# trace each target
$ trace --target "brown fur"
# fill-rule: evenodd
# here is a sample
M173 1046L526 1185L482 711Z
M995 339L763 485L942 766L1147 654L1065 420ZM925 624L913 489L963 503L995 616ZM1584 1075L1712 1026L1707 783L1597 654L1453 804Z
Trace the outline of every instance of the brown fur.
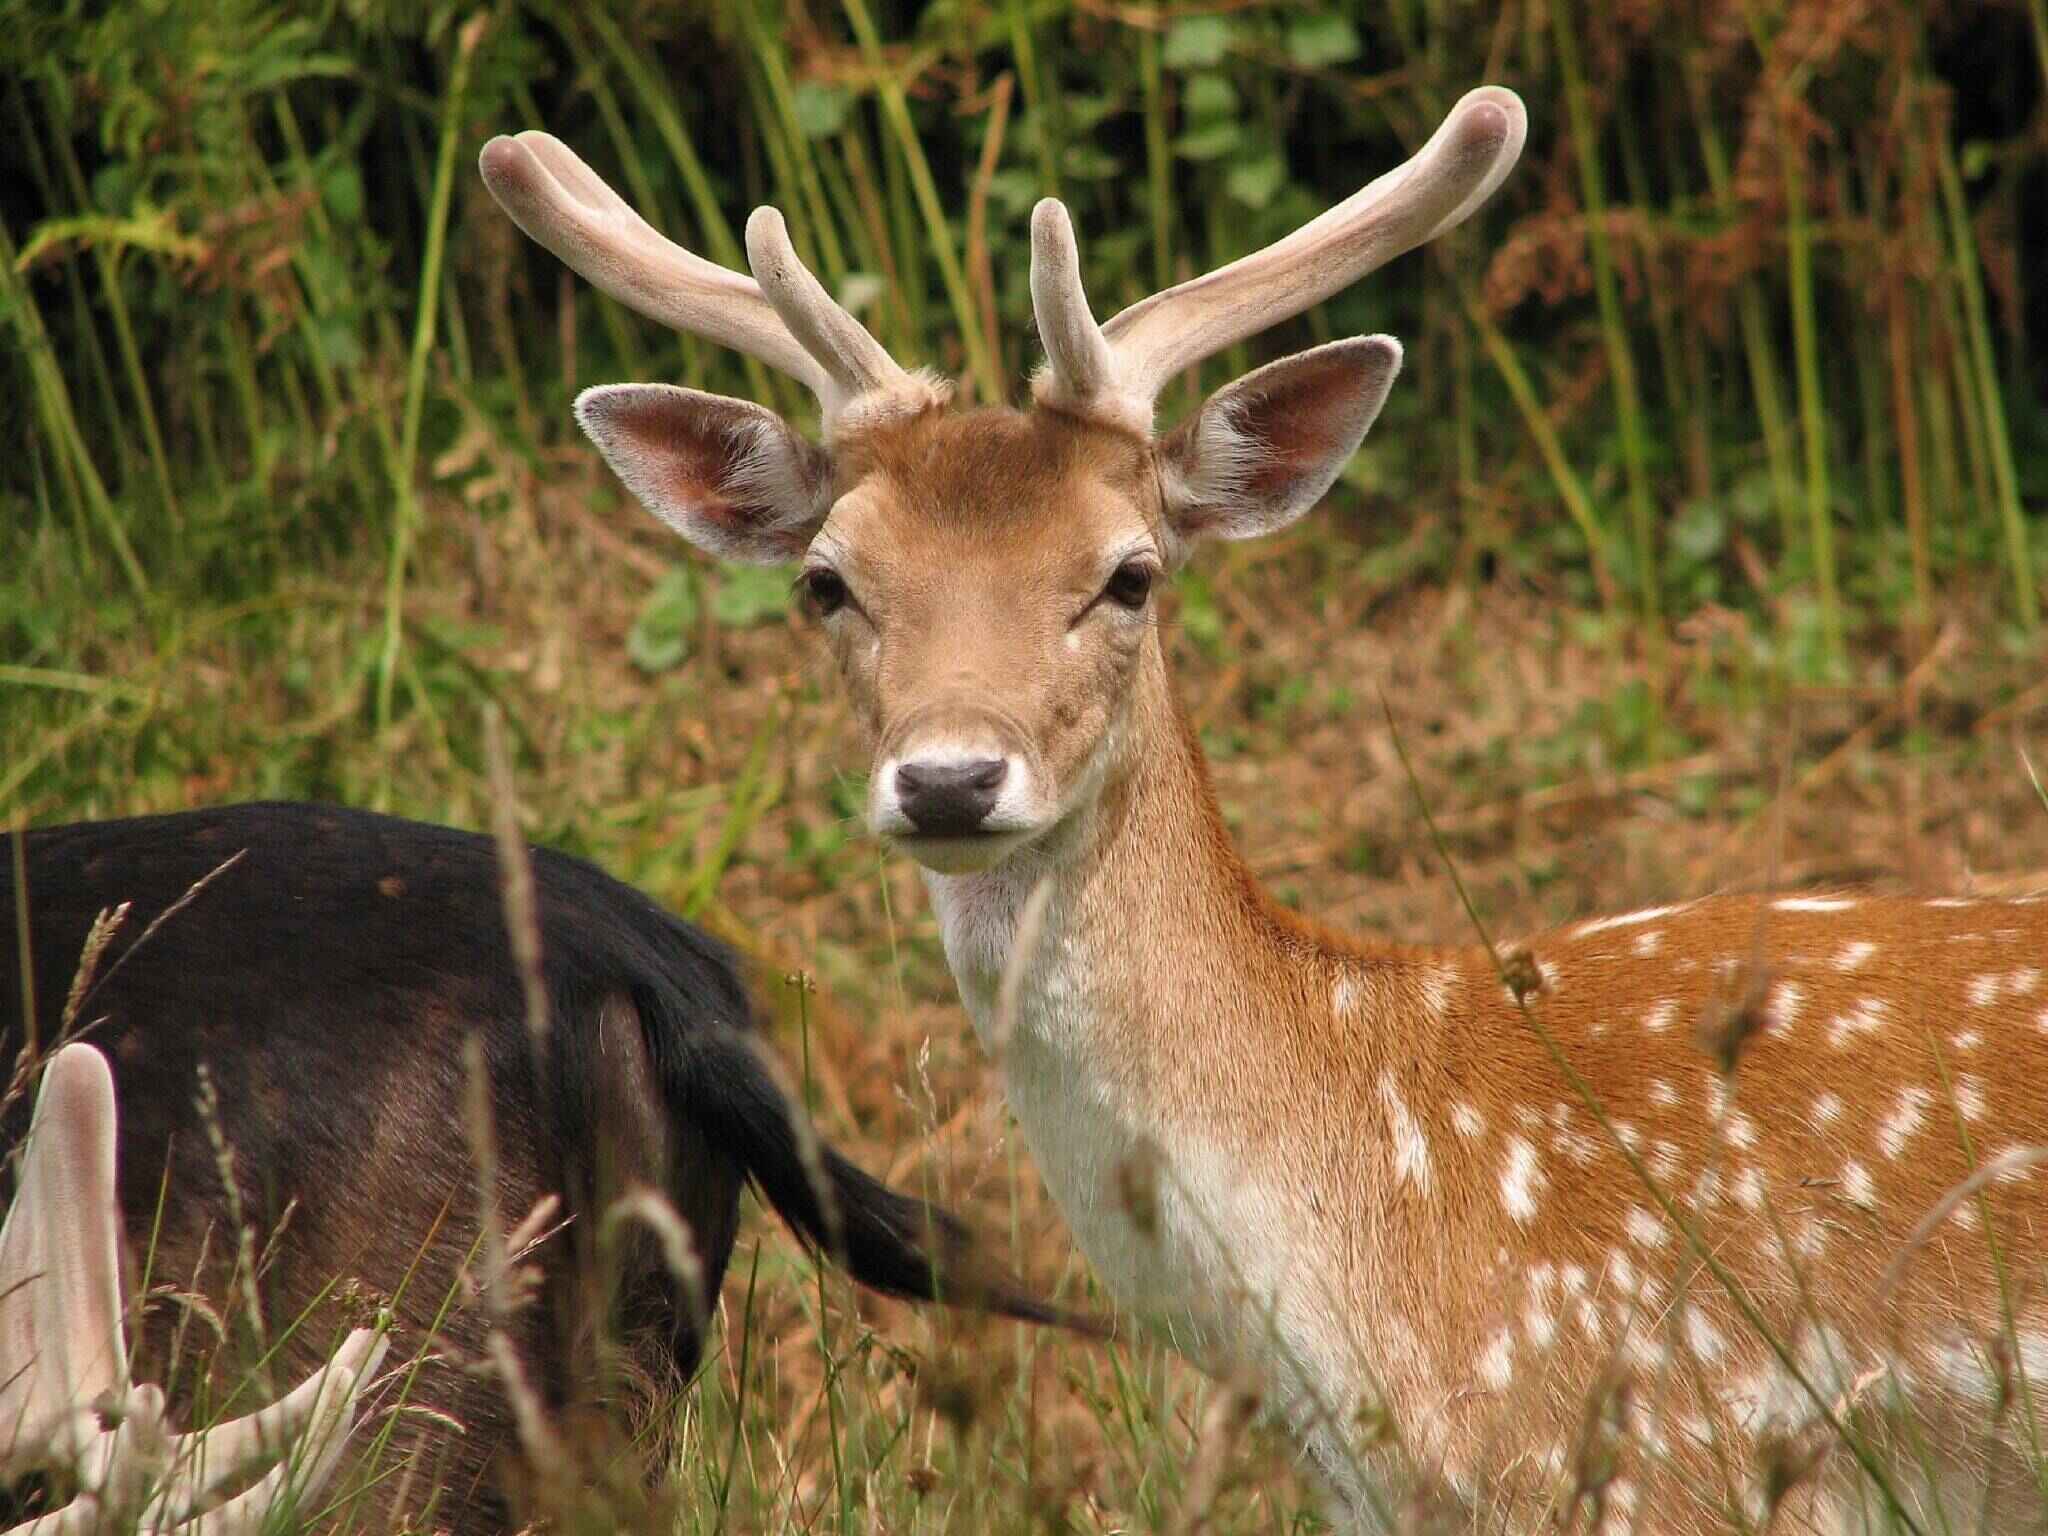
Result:
M1362 943L1277 906L1233 849L1154 633L1104 626L1064 640L1113 548L1167 536L1153 449L1129 437L1054 414L971 413L903 423L842 454L840 499L821 537L875 626L831 630L864 729L882 757L944 714L985 718L1043 775L1062 822L1014 859L1065 861L1063 940L1092 956L1093 1004L1116 1028L1089 1068L1147 1124L1175 1126L1301 1216L1300 1254L1360 1376L1376 1383L1412 1471L1496 1510L1536 1511L1574 1486L1644 1529L1700 1530L1757 1505L1763 1469L1816 1415L1741 1307L1791 1350L1830 1412L1867 1411L1903 1390L1944 1448L1972 1459L1959 1425L1986 1425L2001 1389L2002 1296L1988 1238L1994 1231L2015 1265L2014 1335L2037 1370L2048 1365L2048 1305L2028 1279L2045 1172L2021 1171L1913 1243L1914 1225L1988 1157L2048 1135L2048 901L1929 904L1848 897L1828 911L1762 897L1713 898L1639 924L1572 926L1528 940L1526 1015L1485 949ZM1617 1401L1625 1446L1594 1486L1580 1469L1588 1402ZM1545 1033L1615 1129L1610 1135L1542 1042ZM1797 1494L1818 1518L1834 1485L1823 1478ZM1918 1483L1911 1457L1888 1462L1902 1490ZM1107 742L1099 787L1076 786ZM1628 1138L1647 1166L1632 1170L1614 1137ZM1888 1295L1879 1284L1895 1255L1903 1276ZM1675 1230L1659 1190L1701 1245Z

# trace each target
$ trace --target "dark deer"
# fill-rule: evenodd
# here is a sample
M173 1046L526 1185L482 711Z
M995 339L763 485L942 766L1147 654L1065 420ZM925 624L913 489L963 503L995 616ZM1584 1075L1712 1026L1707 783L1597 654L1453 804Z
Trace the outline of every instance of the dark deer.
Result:
M500 1373L472 1368L489 1358L492 1310L467 1294L483 1238L466 1051L480 1043L497 1166L491 1192L505 1227L557 1194L561 1226L525 1259L541 1280L530 1304L499 1316L526 1380L556 1414L596 1403L617 1410L690 1372L735 1238L740 1187L750 1181L793 1229L874 1290L917 1299L959 1299L1017 1319L1070 1321L979 1259L956 1218L889 1189L809 1135L754 1044L755 1011L730 954L711 938L585 862L539 848L530 851L548 1029L536 1045L503 909L498 852L488 836L336 808L262 804L28 831L0 868L0 1026L10 1058L28 1038L48 1049L66 1023L108 1057L119 1097L118 1194L133 1263L206 1299L234 1338L255 1330L234 1269L258 1252L265 1334L291 1336L267 1365L278 1380L299 1380L372 1304L391 1309L398 1359L431 1345L408 1402L459 1423L459 1434L424 1416L399 1429L395 1449L421 1448L408 1475L387 1480L381 1502L434 1500L434 1522L472 1531L501 1526L507 1511L492 1469L515 1436ZM617 1197L653 1190L680 1216L693 1252L679 1267L649 1225L616 1219ZM167 1369L181 1308L162 1303L140 1318L142 1369ZM128 907L67 1011L83 947L101 913ZM0 1125L8 1147L26 1134L29 1099L19 1096ZM31 966L24 977L15 934L25 931Z

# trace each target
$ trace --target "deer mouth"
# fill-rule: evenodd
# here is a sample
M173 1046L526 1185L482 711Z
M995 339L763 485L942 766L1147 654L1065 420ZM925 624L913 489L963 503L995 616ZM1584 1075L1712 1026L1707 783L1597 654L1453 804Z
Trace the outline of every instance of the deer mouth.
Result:
M991 868L1029 840L1035 829L979 829L965 831L937 833L923 832L897 832L889 835L889 841L923 868L941 874L973 873Z

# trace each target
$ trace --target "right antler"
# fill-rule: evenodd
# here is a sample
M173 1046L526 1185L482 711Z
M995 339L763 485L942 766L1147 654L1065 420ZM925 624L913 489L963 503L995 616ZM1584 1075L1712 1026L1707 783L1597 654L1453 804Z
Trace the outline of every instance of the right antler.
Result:
M827 427L862 397L922 388L851 314L836 304L796 256L780 213L758 208L746 229L751 278L708 261L658 234L570 148L549 134L531 131L492 139L480 153L480 172L493 197L523 230L596 287L643 315L749 355L801 381L819 398Z
M1068 211L1056 199L1043 199L1033 214L1031 290L1047 364L1036 390L1042 402L1110 419L1140 431L1149 430L1155 399L1169 378L1207 357L1315 305L1392 259L1461 223L1491 195L1518 159L1527 131L1526 109L1512 90L1484 86L1465 95L1418 154L1291 234L1258 252L1145 299L1098 327L1088 306Z

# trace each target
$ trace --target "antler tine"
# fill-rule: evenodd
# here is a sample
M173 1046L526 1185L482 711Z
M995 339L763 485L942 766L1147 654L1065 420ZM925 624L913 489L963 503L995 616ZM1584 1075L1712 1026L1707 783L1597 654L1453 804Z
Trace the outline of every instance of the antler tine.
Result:
M1463 221L1490 196L1518 159L1527 131L1526 109L1512 90L1486 86L1464 96L1417 155L1270 247L1130 306L1099 329L1112 362L1106 381L1087 388L1095 356L1093 343L1075 343L1070 334L1086 311L1077 274L1053 276L1054 261L1065 262L1072 237L1046 218L1043 242L1034 217L1034 300L1051 367L1040 385L1041 398L1129 417L1146 426L1158 392L1173 374L1329 297L1385 263ZM1088 360L1071 377L1068 358Z
M521 229L599 289L644 315L754 357L802 382L820 398L828 424L857 395L905 376L853 317L835 304L791 253L781 271L796 270L810 286L773 303L754 279L706 260L660 235L563 142L541 131L494 138L480 152L479 170L494 198Z
M1030 284L1034 314L1052 375L1058 380L1064 394L1078 401L1099 397L1109 385L1116 366L1112 351L1089 307L1081 275L1077 245L1067 208L1056 198L1045 198L1038 203L1032 213Z
M908 375L855 317L835 302L796 254L780 211L763 205L751 215L745 231L749 263L766 301L806 353L820 365L846 400L906 383Z
M114 1093L110 1068L97 1049L73 1042L54 1053L43 1070L13 1203L0 1227L0 1405L0 1474L10 1475L48 1451L67 1454L57 1442L73 1431L97 1431L89 1412L76 1424L80 1406L107 1392L121 1393L128 1386L118 1269Z

